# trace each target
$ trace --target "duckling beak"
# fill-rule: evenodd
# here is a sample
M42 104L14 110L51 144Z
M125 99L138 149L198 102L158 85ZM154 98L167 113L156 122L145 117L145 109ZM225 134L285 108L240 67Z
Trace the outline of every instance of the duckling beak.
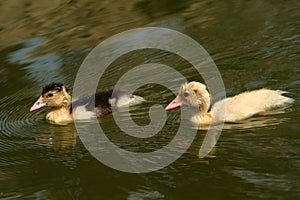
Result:
M41 95L39 98L30 109L30 112L37 110L43 107L46 107L47 105L44 101L43 103L43 99Z
M182 105L181 99L180 99L178 95L174 100L170 103L169 104L165 109L167 111L174 109L178 107L181 107Z

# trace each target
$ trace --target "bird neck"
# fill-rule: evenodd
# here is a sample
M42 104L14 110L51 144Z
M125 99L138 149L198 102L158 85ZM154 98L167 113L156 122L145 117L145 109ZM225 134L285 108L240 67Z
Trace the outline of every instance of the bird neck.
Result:
M47 113L46 118L48 120L55 123L59 123L72 121L73 119L72 115L70 111L70 105L66 105L59 107L55 107L51 108L51 110Z
M191 119L191 120L193 123L194 124L197 126L201 125L202 124L211 124L213 120L211 113L201 113L199 112L198 114L194 115Z
M63 106L69 109L71 108L72 97L71 96L68 92L65 92L64 95L64 99Z

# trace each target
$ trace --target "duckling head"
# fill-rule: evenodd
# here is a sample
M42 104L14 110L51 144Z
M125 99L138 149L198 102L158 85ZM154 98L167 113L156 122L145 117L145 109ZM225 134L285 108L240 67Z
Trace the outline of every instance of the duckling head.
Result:
M61 107L69 107L71 103L71 97L69 93L68 94L68 89L61 83L50 83L52 84L45 85L42 90L42 94L39 98L30 109L30 111L34 111L44 107L60 108Z
M167 110L171 110L178 107L184 106L188 106L196 108L198 108L201 113L207 113L210 106L210 95L207 90L205 85L201 83L193 81L194 82L187 83L182 85L179 90L177 97L164 109Z

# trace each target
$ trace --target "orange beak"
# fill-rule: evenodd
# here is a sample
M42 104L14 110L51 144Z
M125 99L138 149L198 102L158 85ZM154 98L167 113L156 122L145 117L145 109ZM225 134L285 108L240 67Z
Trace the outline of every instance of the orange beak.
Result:
M39 98L30 109L30 112L37 110L43 107L46 107L47 105L44 101L43 103L43 99L41 95Z
M172 102L168 104L168 106L164 109L167 111L174 109L178 107L181 107L182 105L181 99L180 99L178 95Z

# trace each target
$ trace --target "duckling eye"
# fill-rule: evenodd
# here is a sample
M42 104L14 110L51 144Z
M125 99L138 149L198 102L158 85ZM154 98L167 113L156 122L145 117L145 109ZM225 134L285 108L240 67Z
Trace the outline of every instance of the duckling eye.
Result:
M53 93L50 93L46 96L48 97L52 97L53 95Z
M189 93L188 92L184 92L183 95L184 97L188 97L189 95Z

